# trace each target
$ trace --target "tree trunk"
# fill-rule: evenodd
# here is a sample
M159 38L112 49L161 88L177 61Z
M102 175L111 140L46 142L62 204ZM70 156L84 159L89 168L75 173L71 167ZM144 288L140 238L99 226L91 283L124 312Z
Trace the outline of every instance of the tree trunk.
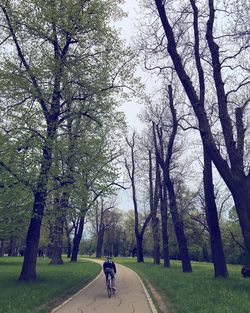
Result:
M166 185L161 183L160 186L160 191L161 189L160 196L160 200L161 216L162 236L162 251L164 263L164 267L169 268L170 266L169 246L168 226L167 224L168 218L167 210L168 212L167 194Z
M53 232L52 239L53 237L51 248L51 256L50 254L51 260L49 264L54 265L58 265L63 264L62 254L63 238L63 217L59 216L57 217L56 218L55 223L53 227Z
M153 186L153 168L151 151L149 149L149 186L150 202L151 220L151 224L153 240L153 254L154 264L160 264L160 243L159 222L159 218L157 217L157 213L159 201L159 195L160 175L160 171L159 164L156 157L156 169L155 182L155 186Z
M58 116L59 112L55 112L52 105L52 113L47 119L47 139L45 144L43 148L43 154L42 158L40 171L36 186L36 189L34 193L34 201L32 215L30 222L26 239L26 245L23 264L21 272L19 279L21 281L31 281L36 280L36 265L40 236L40 232L44 211L47 195L47 186L49 177L48 176L52 163L52 150L57 127ZM56 102L53 104L58 106L58 100L60 103L60 97L56 93L54 101Z
M239 220L241 228L244 241L245 253L245 266L250 269L250 212L249 208L250 202L250 185L247 180L248 179L242 179L238 181L238 186L236 187L238 191L232 194L234 199L235 205Z
M143 244L143 237L140 235L139 234L136 238L136 245L137 261L139 263L144 262Z
M51 230L50 228L51 236L50 253L49 258L50 256L51 260L49 264L53 265L57 265L63 264L62 256L63 226L63 218L61 215L60 208L61 210L60 203L60 194L58 189L55 196L53 210L52 215L53 213L51 224Z
M73 227L72 225L69 229L67 222L67 220L65 217L64 223L65 229L67 240L67 258L71 258L72 247L70 235L73 229Z
M21 272L19 279L21 281L31 281L36 280L36 265L38 250L40 235L40 231L43 215L47 193L45 192L36 192L34 196L35 200L34 199L33 212L33 216L31 219L27 235L26 241L26 245L23 264Z
M79 253L79 248L82 237L84 226L84 221L85 217L81 217L79 223L79 225L78 230L76 227L75 235L73 241L73 247L72 251L71 260L72 262L76 262L77 261L78 251Z
M72 248L71 242L69 237L68 239L67 237L67 258L71 258Z
M209 253L208 255L208 250L206 242L205 241L203 248L202 246L202 251L203 259L205 262L209 262L210 260Z
M96 254L96 258L101 258L102 256L103 243L104 241L105 226L102 224L97 235L97 239Z
M67 258L71 258L72 248L71 240L70 236L71 235L67 233Z
M153 237L153 250L154 264L160 265L160 237L159 228L160 224L159 219L157 216L153 216L151 222Z
M65 213L68 207L68 205L70 194L68 189L67 191L63 191L59 199L56 196L54 207L56 216L55 223L53 231L53 235L52 250L51 260L50 264L56 265L57 264L63 264L62 254L63 246L63 233L65 217Z
M12 236L11 235L9 242L8 252L8 256L17 256L16 242L16 238L15 238Z
M214 264L214 274L216 278L220 276L225 278L228 277L228 273L225 259L220 229L215 199L213 183L212 164L211 160L205 149L204 152L204 171L203 175L204 183L205 205L205 209L207 221L209 230L211 247L213 264Z
M187 242L185 234L182 220L179 214L176 202L176 197L173 184L167 172L164 174L165 178L165 182L168 190L169 198L170 211L176 236L180 255L180 257L182 264L182 268L183 272L192 272L192 268L189 256Z
M135 157L134 153L135 143L135 133L134 131L132 138L132 142L130 143L126 137L126 139L127 143L130 148L131 152L131 159L132 167L130 172L130 168L127 163L127 161L125 158L125 163L131 183L132 187L132 193L134 208L134 228L137 246L136 248L137 250L137 262L144 262L143 249L143 239L145 230L151 218L151 213L149 214L143 224L141 231L139 229L139 217L137 201L136 189L135 176Z
M0 257L4 256L4 241L5 243L4 239L1 239L0 242L1 243L0 250Z

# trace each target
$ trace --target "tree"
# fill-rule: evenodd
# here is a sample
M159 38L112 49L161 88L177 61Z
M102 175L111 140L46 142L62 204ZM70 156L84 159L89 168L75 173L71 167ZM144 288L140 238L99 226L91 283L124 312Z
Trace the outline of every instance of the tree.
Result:
M122 244L121 227L122 227L121 223L121 219L122 213L115 207L112 209L108 210L106 215L105 218L106 229L104 237L104 243L103 247L104 255L108 255L116 257L119 255L122 250Z
M114 102L108 100L110 93L115 86L124 86L124 81L132 77L128 60L124 60L125 53L120 54L122 49L116 33L110 25L110 18L119 16L121 12L117 8L118 1L113 0L89 2L76 1L73 5L70 0L40 1L22 0L10 2L2 0L0 4L1 12L2 44L1 49L9 48L5 58L1 65L1 98L5 104L1 106L1 110L5 116L6 124L6 135L18 129L14 121L18 120L20 127L19 135L25 135L29 138L35 138L37 155L39 159L34 169L32 190L34 195L33 210L27 235L25 255L22 269L19 280L36 280L36 263L41 225L44 213L54 149L59 127L67 116L67 104L73 107L73 113L94 120L114 108ZM1 161L1 167L8 171L14 176L18 176L14 169L8 166L8 161L3 157ZM40 121L38 131L34 122L36 119ZM19 176L19 180L23 182L27 181ZM122 75L122 83L118 82ZM33 148L28 145L29 152Z
M161 177L159 189L160 189L160 206L161 218L162 238L162 254L164 263L164 267L169 268L170 266L169 246L168 224L168 204L167 189L165 184L162 178Z
M191 264L189 256L187 242L186 237L184 231L183 222L177 207L176 194L173 181L170 175L170 170L171 162L173 154L174 142L177 132L178 126L178 122L176 112L174 105L172 86L168 84L168 93L169 107L171 112L172 118L172 129L169 136L168 141L167 148L167 152L164 152L163 135L163 128L160 124L156 125L153 121L153 130L156 156L161 167L163 172L164 183L165 183L168 191L169 205L175 232L178 244L180 256L182 262L182 266L183 272L191 272L192 270Z
M126 140L127 144L130 150L131 165L129 162L127 158L125 158L125 166L127 170L128 175L131 182L132 188L132 193L134 208L134 228L136 240L136 248L137 262L144 262L143 245L143 239L146 228L151 218L151 213L147 215L143 223L142 224L139 220L138 199L137 198L136 175L136 159L135 152L136 136L135 132L133 132L131 142L127 137Z
M215 91L215 95L217 99L217 110L223 137L225 147L222 152L216 140L209 122L205 104L205 91L206 84L204 66L202 62L201 45L200 40L202 33L199 27L199 18L200 20L198 5L195 1L191 0L190 3L193 13L193 34L192 38L193 42L194 60L198 75L198 86L191 78L178 51L178 45L170 19L167 10L168 5L160 0L155 0L155 3L167 41L167 49L180 80L192 106L199 123L199 129L204 148L212 160L228 187L233 197L243 236L246 254L245 262L246 266L250 267L250 215L248 207L250 200L250 181L249 170L244 161L246 157L244 115L249 98L244 96L243 90L249 83L248 74L240 64L240 60L249 47L245 41L237 51L222 53L222 41L214 37L230 40L230 36L222 37L215 34L214 26L215 20L218 16L213 0L209 0L207 4L201 2L200 7L205 8L208 16L205 32L206 49L206 53L209 58L212 74L212 87ZM231 87L231 80L226 79L231 74L227 71L223 71L225 67L238 74L236 68L241 70L240 78L233 82L234 87ZM236 104L234 108L234 115L230 106L233 101ZM238 80L243 77L242 81Z
M168 117L166 113L168 110L165 100L161 103L161 99L156 105L151 100L147 102L145 109L140 116L140 118L146 127L143 131L146 137L146 144L149 156L149 201L152 218L151 222L152 228L154 263L159 264L160 260L160 229L161 231L162 239L162 254L164 261L164 267L170 267L169 245L168 224L168 198L166 185L163 179L161 170L155 147L154 128L151 123L154 123L164 125L167 123ZM161 229L160 228L160 223L158 209L160 210L161 220ZM166 140L163 145L165 145L167 140L168 135L167 134L163 135ZM165 149L162 146L162 151Z
M89 212L88 217L89 215L89 221L91 224L94 231L94 235L96 239L96 258L100 258L103 254L103 250L104 240L105 231L108 230L112 222L108 218L110 210L114 209L114 200L110 199L106 199L102 196L99 197L101 198L96 200L93 206L93 209ZM112 254L110 250L108 254Z
M160 264L160 231L159 227L160 225L160 221L157 215L160 197L160 182L161 180L160 165L158 162L157 158L155 158L155 183L153 183L153 170L152 153L150 149L148 149L149 161L149 197L151 217L152 234L153 238L153 252L154 264Z

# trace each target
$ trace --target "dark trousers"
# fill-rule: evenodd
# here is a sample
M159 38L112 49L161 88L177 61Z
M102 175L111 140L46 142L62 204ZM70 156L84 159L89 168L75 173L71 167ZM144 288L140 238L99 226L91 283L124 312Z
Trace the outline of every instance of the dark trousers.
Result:
M115 288L115 274L113 269L110 269L108 268L104 270L104 271L106 278L106 282L107 284L108 274L112 275L111 276L111 287L114 288Z

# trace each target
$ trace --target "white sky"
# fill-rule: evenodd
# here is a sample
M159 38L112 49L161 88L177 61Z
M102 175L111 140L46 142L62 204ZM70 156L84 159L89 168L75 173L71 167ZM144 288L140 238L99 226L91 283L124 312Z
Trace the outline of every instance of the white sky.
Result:
M139 14L138 15L139 8L136 0L126 0L122 8L128 15L128 16L124 18L117 24L121 31L121 35L122 39L125 39L128 45L132 45L136 40L137 29L136 27L137 21ZM143 109L143 105L137 102L136 99L132 99L132 100L121 105L120 109L125 112L128 124L131 128L136 129L141 128L140 122L137 116Z
M117 24L121 31L121 37L126 40L127 44L132 44L135 39L137 31L136 27L138 6L136 0L126 0L122 7L124 11L128 13L128 16L124 18ZM121 105L120 110L125 112L128 125L133 129L141 129L141 124L137 116L141 111L143 109L143 105L138 103L136 99L132 100ZM118 195L117 203L119 208L126 211L133 208L133 204L132 199L131 190L121 190Z

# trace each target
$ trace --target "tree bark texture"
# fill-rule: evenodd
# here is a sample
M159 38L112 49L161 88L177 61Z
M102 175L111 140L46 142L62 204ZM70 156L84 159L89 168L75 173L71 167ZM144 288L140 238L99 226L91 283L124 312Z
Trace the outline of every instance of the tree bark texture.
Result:
M102 256L102 252L104 239L105 229L105 225L103 224L101 224L99 228L99 231L97 235L97 239L96 252L96 258L101 258Z
M64 223L65 229L67 240L67 258L71 258L72 248L71 240L70 236L72 229L73 231L73 225L70 229L67 224L67 220L65 218Z
M16 238L12 236L11 238L10 236L8 251L8 256L17 256L18 254L17 240Z
M1 239L0 242L0 257L4 256L4 251L5 247L4 243L5 243L4 239Z
M72 262L77 262L77 260L79 249L80 243L82 238L83 230L84 230L85 216L84 217L80 217L79 224L77 225L75 229L75 233L73 241L73 245L71 259Z
M143 263L144 261L143 243L143 238L139 233L136 237L136 246L137 262L139 263Z
M228 273L226 263L223 247L220 229L218 216L213 184L212 163L210 158L204 149L204 168L203 177L204 183L205 205L205 210L209 231L211 248L212 254L212 258L214 266L214 274L216 278L220 276L225 278L228 277Z
M67 237L67 258L71 258L72 248L72 246L71 242L70 237Z
M37 258L41 224L44 211L45 202L47 194L46 192L37 191L34 196L33 215L30 222L26 239L26 246L24 255L24 259L21 272L19 279L21 281L29 281L36 280L36 262Z
M159 219L157 215L159 200L159 189L160 173L159 162L158 164L157 159L156 157L156 161L155 172L156 172L155 179L155 184L153 184L153 168L152 155L150 150L149 152L149 179L150 193L149 191L150 197L150 202L151 220L151 224L153 240L153 254L154 264L160 264L160 238L159 223Z
M168 226L167 224L168 220L168 203L166 186L164 182L164 181L160 183L160 204L161 218L162 238L162 252L164 264L164 267L169 268L170 266L169 246Z
M177 241L179 250L180 257L182 264L182 268L183 272L192 272L192 268L189 256L187 242L185 234L184 229L183 223L178 211L176 200L176 197L173 183L169 176L169 174L165 172L164 177L168 192L169 198L169 203L170 211Z
M63 233L65 217L65 212L68 206L68 203L69 195L67 192L63 192L59 197L60 198L56 197L54 204L55 216L55 221L53 227L52 233L51 258L50 264L54 265L58 265L63 264L62 254L63 246Z

